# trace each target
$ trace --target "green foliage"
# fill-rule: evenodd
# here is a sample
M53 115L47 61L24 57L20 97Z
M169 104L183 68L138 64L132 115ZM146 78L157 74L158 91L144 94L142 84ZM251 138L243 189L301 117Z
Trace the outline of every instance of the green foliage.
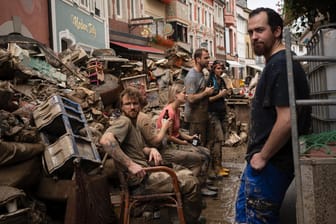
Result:
M317 0L319 1L313 0L284 0L284 6L283 10L285 17L285 21L287 24L292 23L295 21L294 26L298 31L303 27L310 28L308 29L314 30L317 20L315 19L319 18L318 25L322 23L329 23L336 22L336 2L333 0Z

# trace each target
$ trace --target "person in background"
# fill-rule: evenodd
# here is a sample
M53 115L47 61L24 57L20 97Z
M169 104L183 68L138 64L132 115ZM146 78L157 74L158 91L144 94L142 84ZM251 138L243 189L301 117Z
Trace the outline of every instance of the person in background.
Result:
M122 115L111 122L111 126L107 129L101 138L100 143L105 151L116 161L124 167L128 171L127 184L139 193L153 192L160 193L169 192L173 191L173 187L170 183L170 176L166 173L162 172L152 173L148 173L142 168L152 166L156 166L162 164L162 159L161 155L155 147L147 147L144 142L140 131L137 126L137 118L141 108L143 98L139 91L133 87L127 87L120 95L120 99ZM183 206L186 222L192 224L197 223L202 209L202 199L197 178L193 176L192 172L185 168L179 167L173 164L173 168L176 172L179 182L183 202Z
M254 77L251 80L248 86L248 90L250 94L250 98L253 98L255 93L255 88L259 79L259 72L256 72Z
M273 10L268 8L258 8L250 12L248 23L248 31L254 51L256 55L265 57L266 65L261 75L257 85L255 95L252 100L250 129L249 140L246 157L247 163L241 179L241 183L236 201L236 214L235 219L236 223L279 223L279 211L286 192L294 176L293 154L291 140L291 125L287 76L285 47L282 42L283 26L283 21L279 14ZM293 62L295 91L296 99L309 99L309 87L305 73L301 66L298 62ZM310 122L310 107L297 107L298 119L298 128L299 134L305 134L309 130Z
M184 115L184 119L189 125L189 133L191 136L195 134L200 134L201 143L204 147L206 144L206 139L208 123L208 103L210 95L212 95L214 91L214 87L206 87L206 80L202 71L203 69L208 67L209 62L210 58L208 50L203 48L195 49L194 57L194 61L195 65L188 73L184 80L184 84L186 89L187 99L185 106Z
M222 145L224 144L225 140L226 124L225 126L226 118L226 106L225 97L229 95L229 91L226 86L225 82L221 76L223 72L224 68L224 64L218 60L213 62L208 81L207 86L214 88L214 92L209 98L208 113L209 111L209 125L207 139L207 148L211 149L211 159L212 163L210 169L212 170L211 174L215 176L227 176L229 171L227 168L222 168Z
M251 82L252 78L249 74L245 79L244 82L244 86L247 87L248 87Z

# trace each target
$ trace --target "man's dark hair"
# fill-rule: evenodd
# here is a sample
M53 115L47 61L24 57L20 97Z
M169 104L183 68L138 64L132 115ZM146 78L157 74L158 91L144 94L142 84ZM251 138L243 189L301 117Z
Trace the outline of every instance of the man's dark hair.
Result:
M120 104L120 109L123 104L122 99L126 94L129 98L138 100L141 106L145 105L144 98L141 93L137 88L131 86L127 86L120 94L119 102Z
M201 58L202 54L202 52L207 52L209 51L205 48L199 48L195 50L194 54L194 58L196 61L196 58Z
M215 60L212 64L212 70L214 70L217 65L221 65L223 68L224 70L224 65L223 61L219 60Z
M261 7L255 9L250 12L249 17L250 18L262 12L266 12L268 19L268 24L271 28L272 32L274 32L278 26L279 27L281 28L281 34L279 37L281 40L282 38L283 32L283 20L279 14L275 11L273 9Z

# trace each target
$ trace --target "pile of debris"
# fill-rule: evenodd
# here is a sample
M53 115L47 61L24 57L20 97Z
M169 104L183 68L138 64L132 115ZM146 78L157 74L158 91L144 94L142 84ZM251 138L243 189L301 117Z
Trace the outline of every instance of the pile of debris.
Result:
M144 110L151 113L153 119L159 114L162 108L167 102L168 86L177 80L182 80L193 64L190 54L176 47L167 50L165 58L159 60L147 59L145 65L141 62L118 57L112 49L97 49L90 56L80 47L74 46L57 55L42 44L32 39L24 37L18 34L11 34L7 36L0 36L0 147L2 152L0 156L0 185L15 187L29 192L37 183L41 175L53 173L59 167L53 167L53 163L57 163L61 167L68 161L58 161L49 155L51 150L56 150L65 145L71 145L71 141L80 141L81 147L86 148L81 153L83 158L90 158L98 167L101 161L102 152L100 152L98 141L103 133L109 125L109 120L120 112L117 108L120 91L127 85L132 85L143 91L148 103ZM71 176L56 172L59 177L71 178ZM42 153L50 160L41 162ZM59 121L64 125L59 127ZM230 132L234 133L234 126ZM73 158L69 155L65 159ZM69 136L75 136L75 140ZM237 142L229 143L233 145Z
M166 97L161 98L158 96L159 92L164 92L172 81L181 77L181 62L190 63L192 59L186 54L177 53L173 50L169 51L166 59L158 61L147 60L148 67L144 68L143 64L138 61L130 61L116 56L112 49L99 49L94 51L92 55L88 55L81 47L74 46L57 55L42 44L32 39L24 37L18 34L12 34L0 37L0 145L2 152L0 156L0 185L18 188L30 192L44 174L57 174L58 178L71 178L71 175L54 171L66 164L72 157L71 153L60 160L56 155L55 151L65 148L76 147L71 143L78 144L83 148L81 158L88 158L90 153L96 154L95 146L99 146L98 141L105 130L109 125L109 120L114 114L120 112L116 109L120 91L127 85L141 85L146 94L149 103L145 109L158 111L166 102ZM98 155L91 156L98 166L101 161L100 152L98 147ZM41 162L42 153L46 159ZM75 135L75 141L71 137ZM53 165L58 164L59 168Z

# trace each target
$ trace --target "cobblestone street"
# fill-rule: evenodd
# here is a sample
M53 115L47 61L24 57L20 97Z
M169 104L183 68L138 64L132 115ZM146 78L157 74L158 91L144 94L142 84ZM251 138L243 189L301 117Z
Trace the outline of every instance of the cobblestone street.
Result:
M202 211L202 215L206 218L206 224L230 224L234 223L235 201L237 190L239 186L241 173L244 167L244 157L246 149L246 145L241 145L236 147L223 147L223 166L230 169L230 175L227 177L223 177L215 181L219 189L217 197L205 197L206 204L206 208Z

